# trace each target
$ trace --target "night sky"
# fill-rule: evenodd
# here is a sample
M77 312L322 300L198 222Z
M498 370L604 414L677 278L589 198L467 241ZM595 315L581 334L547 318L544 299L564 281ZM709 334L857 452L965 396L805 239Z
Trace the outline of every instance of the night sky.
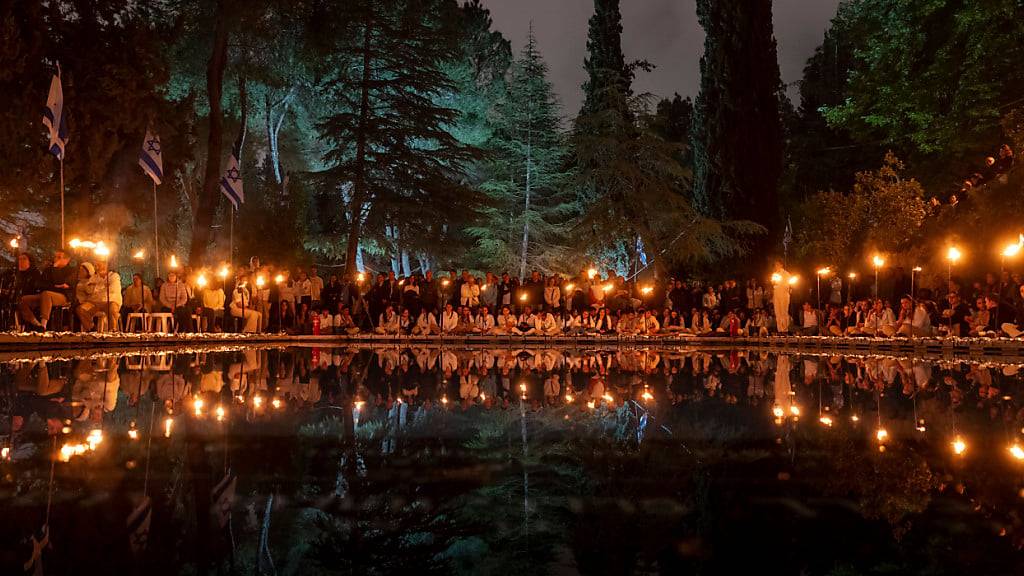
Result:
M703 50L703 32L697 22L695 0L622 0L623 24L623 46L627 60L644 58L658 67L650 74L641 73L634 86L637 91L663 96L678 92L684 96L696 96L699 89L699 60ZM532 19L540 47L550 68L550 76L563 102L566 115L575 115L582 100L580 87L585 78L583 67L588 19L593 12L593 0L482 0L491 10L496 27L511 41L516 52L521 48ZM834 16L839 0L774 0L774 19L782 78L787 84L799 80L807 59L821 42L830 19ZM798 96L793 88L788 91L792 98Z

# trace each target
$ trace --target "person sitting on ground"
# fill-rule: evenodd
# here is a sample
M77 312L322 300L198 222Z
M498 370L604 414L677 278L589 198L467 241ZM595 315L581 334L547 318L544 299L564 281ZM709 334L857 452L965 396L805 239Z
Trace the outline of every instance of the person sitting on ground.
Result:
M896 333L895 318L891 310L884 306L882 299L876 299L872 310L868 313L863 332L865 335L877 337L890 337Z
M122 301L121 282L119 274L108 269L107 261L101 260L94 266L88 263L82 265L89 270L89 276L84 282L80 280L78 290L78 305L76 312L80 320L83 332L93 331L96 318L106 316L107 320L107 330L112 331L116 329Z
M460 306L458 310L458 321L455 332L459 334L473 334L478 332L469 306ZM465 284L463 284L464 288L470 281Z
M637 326L635 316L632 311L626 311L621 313L616 324L616 331L619 335L628 336L632 336L637 334Z
M813 308L810 302L804 302L801 309L799 325L796 330L796 334L802 336L817 336L819 333L820 321L819 312Z
M325 307L319 310L319 312L313 312L319 317L319 333L322 335L328 335L335 334L333 327L333 316L328 309Z
M667 318L662 324L661 331L665 333L678 333L686 331L685 321L682 315L680 315L679 311L675 309L671 309L668 313Z
M638 334L641 335L649 336L657 334L661 329L661 324L655 315L653 311L641 308L638 313L638 317L636 321L636 329Z
M517 324L513 332L518 335L533 335L537 333L536 322L536 317L530 305L525 305L523 314L520 315L517 321Z
M553 336L561 333L561 328L552 313L548 310L544 310L535 315L535 327L538 334L549 336Z
M453 333L457 330L459 322L459 315L454 309L452 304L449 301L444 307L441 319L441 329L442 333L447 334Z
M412 330L412 334L426 336L440 334L441 330L437 322L435 315L427 307L423 307L417 318Z
M53 308L70 305L76 279L76 269L70 265L70 259L63 250L56 250L54 254L53 263L44 269L39 280L38 294L35 288L20 298L19 313L23 326L27 329L45 331ZM38 320L33 313L33 308L38 308L40 315Z
M252 302L251 293L248 285L249 277L246 273L239 277L238 283L233 292L230 307L230 312L233 317L243 319L242 333L255 333L259 325L261 316L260 313L252 308ZM173 273L168 276L168 283L162 288L166 291L172 281Z
M399 316L398 325L400 335L407 335L411 334L414 323L409 310L404 308Z
M970 328L969 329L968 335L972 337L977 337L983 334L987 331L990 320L990 315L986 305L986 299L983 297L978 297L975 301L975 307L971 310L971 314L967 319Z
M845 332L845 317L838 306L828 305L828 316L825 325L825 335L842 336Z
M398 315L396 314L392 305L388 304L379 316L375 332L382 335L397 335L400 330L400 324Z
M582 315L578 313L575 313L567 309L563 310L562 327L562 331L564 334L575 335L583 332L582 319Z
M477 329L478 333L486 334L490 334L494 333L495 325L495 320L487 305L480 306L474 319L474 323Z
M342 304L338 304L342 307L340 313L334 316L333 325L336 334L343 334L352 335L357 334L361 331L356 324L351 314L349 307Z
M970 324L968 320L970 313L969 307L964 303L957 292L952 292L947 295L948 307L941 313L944 319L944 323L951 328L950 336L964 336L968 334L970 330Z
M513 334L518 322L518 318L513 314L512 314L509 306L503 306L499 315L496 320L495 333L498 334L509 335Z
M691 323L691 332L696 335L701 336L709 334L713 332L713 330L710 317L706 309L700 309L694 308L692 312Z
M767 337L769 334L769 328L770 324L768 314L763 308L756 308L748 321L746 328L746 334L751 336L755 335L759 337Z

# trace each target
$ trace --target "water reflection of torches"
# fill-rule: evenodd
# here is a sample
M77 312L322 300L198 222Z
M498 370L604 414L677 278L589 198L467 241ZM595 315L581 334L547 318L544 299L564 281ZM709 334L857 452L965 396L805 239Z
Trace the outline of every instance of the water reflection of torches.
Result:
M194 413L196 417L202 417L202 410L204 406L204 400L198 396L194 397L193 405Z
M215 410L215 414L217 422L223 422L225 418L225 410L222 405L218 405Z
M279 398L273 398L271 402L272 407L275 409L279 409L282 407L283 403Z
M961 436L957 435L951 443L954 454L958 456L962 456L967 450L967 445Z
M255 395L253 398L253 403L254 409L259 410L262 406L263 402L263 398L259 395Z
M1013 458L1017 460L1024 460L1024 449L1017 443L1012 444L1008 449Z
M565 398L566 403L570 404L573 403L574 399L574 398L571 394L567 394L566 393Z
M587 408L591 410L594 410L596 406L596 404L594 400L591 400L587 402Z
M164 434L165 438L170 438L172 430L173 424L173 417L168 416L164 421Z
M443 395L441 399L441 403L446 407L449 401L447 397L447 395Z
M129 439L133 440L138 440L139 436L139 430L138 432L136 421L132 420L129 426L128 435Z

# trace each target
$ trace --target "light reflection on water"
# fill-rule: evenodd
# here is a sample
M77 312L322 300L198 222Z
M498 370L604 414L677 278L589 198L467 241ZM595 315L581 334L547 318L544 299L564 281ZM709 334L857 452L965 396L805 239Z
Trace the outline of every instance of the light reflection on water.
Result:
M218 572L299 574L398 573L417 565L417 573L632 573L637 571L731 573L772 562L777 573L869 573L883 568L912 573L1015 573L1022 565L1024 481L1024 410L1019 365L769 353L753 351L376 348L252 348L219 352L154 353L8 362L0 366L3 385L2 537L0 574L33 572L33 542L47 573Z

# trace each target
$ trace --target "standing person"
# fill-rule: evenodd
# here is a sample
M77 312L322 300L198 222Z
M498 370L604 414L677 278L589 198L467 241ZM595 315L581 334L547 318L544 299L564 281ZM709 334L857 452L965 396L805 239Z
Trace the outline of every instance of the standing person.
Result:
M297 303L306 305L307 307L311 307L313 301L312 294L312 284L306 272L300 271L298 280L295 284L296 296Z
M419 283L419 298L422 309L436 315L438 310L439 289L433 275L432 271L428 270L425 274L423 279Z
M685 286L683 282L679 280L675 280L671 289L669 292L669 297L673 310L683 314L690 308L689 295L689 289Z
M318 268L314 265L309 268L309 274L308 278L310 283L310 291L313 308L320 308L322 303L322 293L324 286L324 282L322 278L318 276Z
M251 294L248 285L248 275L244 274L239 278L238 283L233 292L230 307L230 312L232 316L243 320L242 333L255 333L260 323L260 313L252 308L252 303Z
M483 284L480 289L480 303L492 309L495 309L497 305L498 291L498 278L491 272L487 272Z
M504 272L498 285L497 302L497 306L507 307L513 307L513 302L514 294L517 288L516 284L510 276L508 272Z
M561 304L562 295L557 276L552 276L547 279L547 284L544 290L544 301L548 310L554 313L560 312L562 307Z
M789 280L791 276L785 269L781 261L776 261L774 270L777 280L774 284L773 291L773 300L775 312L777 332L780 334L785 334L789 332L790 318L789 310L790 300L790 287Z
M191 322L191 309L187 308L190 297L188 287L179 280L176 272L170 271L167 280L162 286L159 297L162 312L169 312L174 316L175 328L176 332L182 331L182 327L188 327Z
M470 276L464 280L460 289L461 294L460 299L461 306L466 307L475 307L479 305L480 288L474 277Z
M76 268L69 266L70 260L63 250L56 250L53 261L43 272L39 280L38 293L28 293L20 298L19 313L23 324L26 328L45 331L49 320L51 311L54 306L65 306L70 305L73 287L76 283ZM32 309L39 308L40 316L37 321Z
M320 294L322 307L329 311L337 310L337 305L342 299L342 286L337 275L333 273L326 284L322 289Z

